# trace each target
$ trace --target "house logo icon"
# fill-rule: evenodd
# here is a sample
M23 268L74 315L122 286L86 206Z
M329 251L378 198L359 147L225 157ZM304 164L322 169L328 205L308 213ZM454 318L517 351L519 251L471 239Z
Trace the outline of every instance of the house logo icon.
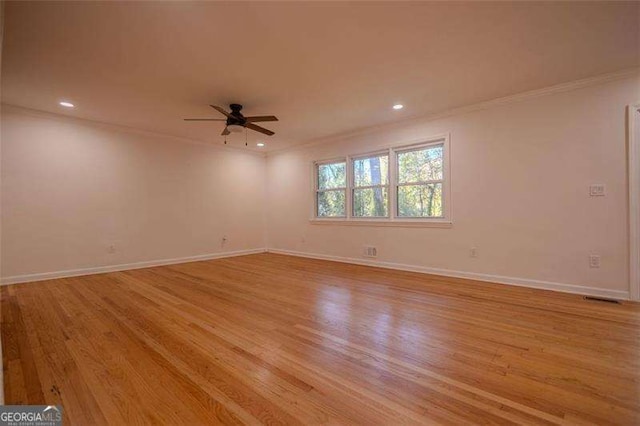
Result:
M48 405L42 410L41 419L41 423L39 424L43 426L48 425L54 425L61 424L62 418L60 409L56 406Z

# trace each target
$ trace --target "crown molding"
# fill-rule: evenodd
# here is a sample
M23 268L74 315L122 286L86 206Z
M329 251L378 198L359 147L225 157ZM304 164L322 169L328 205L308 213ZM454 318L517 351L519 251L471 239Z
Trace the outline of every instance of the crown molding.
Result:
M640 67L636 67L614 72L529 91L455 108L417 116L413 116L391 123L370 126L308 141L297 145L261 152L238 147L214 145L208 142L144 129L87 118L83 118L45 111L7 103L2 103L2 107L36 116L62 120L69 120L97 126L149 136L166 138L176 142L196 144L233 152L239 152L264 158L276 154L313 147L317 145L337 142L385 130L390 130L411 125L415 123L422 123L452 116L460 115L554 94L566 92L635 76L640 76Z
M91 119L78 117L30 108L18 105L6 103L1 103L2 111L12 111L40 118L46 118L61 121L73 121L85 125L107 129L153 137L162 138L175 142L199 145L230 152L237 152L260 157L266 157L266 152L259 152L243 148L224 145L216 145L205 141L177 136L118 124Z
M293 146L267 151L267 157L276 154L313 147L322 144L327 144L342 141L360 136L364 136L381 131L390 130L415 124L427 122L443 118L460 115L537 98L603 84L610 82L640 75L640 67L636 67L605 74L546 87L464 106L423 115L409 117L392 123L370 126L325 137L311 140L304 143Z

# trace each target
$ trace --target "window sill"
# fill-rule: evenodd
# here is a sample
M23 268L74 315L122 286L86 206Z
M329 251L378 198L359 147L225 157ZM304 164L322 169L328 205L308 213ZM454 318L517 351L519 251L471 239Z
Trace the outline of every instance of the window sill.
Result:
M428 228L452 228L454 224L450 221L444 220L375 220L376 219L368 220L329 219L312 219L308 222L313 225L355 226L387 227Z

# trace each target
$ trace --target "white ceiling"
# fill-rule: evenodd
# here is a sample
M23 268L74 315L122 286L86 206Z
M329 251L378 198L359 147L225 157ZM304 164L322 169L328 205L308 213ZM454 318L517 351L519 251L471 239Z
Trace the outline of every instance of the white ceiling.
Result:
M245 115L275 114L281 122L263 124L277 133L269 138L249 131L250 144L263 139L270 150L413 116L418 116L587 77L640 66L640 2L497 3L389 2L373 3L315 3L67 2L7 2L2 67L2 102L220 144L223 123L184 123L182 117L221 117L207 104L227 105L232 102L245 104ZM78 108L66 111L56 103L69 98ZM228 141L241 147L244 135L233 135ZM401 112L390 109L398 101L406 106Z

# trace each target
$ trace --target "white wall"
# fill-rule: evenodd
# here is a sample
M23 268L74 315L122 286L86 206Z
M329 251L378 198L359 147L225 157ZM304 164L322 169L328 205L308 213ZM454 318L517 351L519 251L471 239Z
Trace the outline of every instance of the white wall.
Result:
M175 140L171 138L60 116L19 109L5 105L2 111L2 282L12 281L21 276L212 254L265 248L265 158L256 154ZM226 235L229 241L223 245L220 240ZM115 253L108 253L111 245L115 245Z
M197 144L96 123L3 106L1 175L2 205L2 282L43 274L256 249L269 248L363 262L362 245L378 246L377 262L452 275L618 297L628 295L628 219L626 170L625 105L640 101L640 80L638 76L433 120L414 120L399 126L389 126L324 143L272 154L267 158L244 152ZM453 225L451 229L316 225L309 222L312 202L312 160L365 152L405 141L441 134L451 134L452 215ZM588 184L606 183L607 197L588 197ZM592 270L588 265L589 253L602 255L602 268ZM478 258L469 257L469 247L478 247ZM223 247L221 239L225 234L230 239Z
M414 120L402 126L390 126L339 140L269 155L267 162L269 247L301 253L362 260L362 245L378 246L378 261L412 266L420 270L440 269L445 274L476 277L496 281L619 297L628 296L628 221L626 167L625 106L640 99L640 78L635 77L543 96L469 113L433 120ZM350 154L364 153L381 147L450 132L451 139L452 209L453 227L449 229L319 225L309 222L312 203L312 161ZM592 183L605 183L608 191L606 197L588 197L588 186ZM592 253L602 255L601 269L589 269L588 256ZM479 257L471 258L468 251L477 246Z

